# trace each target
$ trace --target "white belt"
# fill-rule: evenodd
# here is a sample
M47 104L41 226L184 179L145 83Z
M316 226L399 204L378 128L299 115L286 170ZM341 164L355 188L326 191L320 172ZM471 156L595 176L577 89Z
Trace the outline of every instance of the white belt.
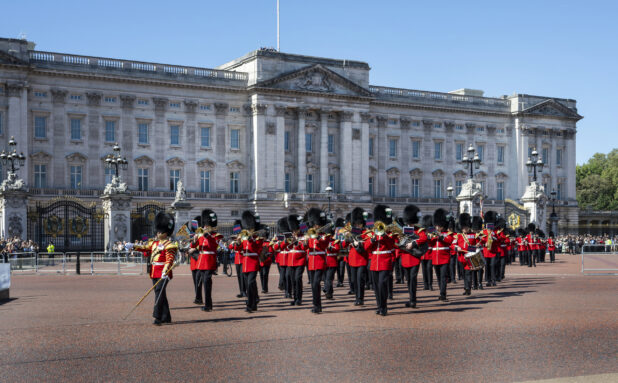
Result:
M318 251L320 252L309 252L309 255L323 255L326 253L322 251Z
M333 256L333 257L338 255L336 254L338 253L327 253L327 256Z
M152 265L157 266L161 266L165 265L165 262L153 262Z
M381 251L373 251L374 254L389 254L393 251L391 250L385 250Z
M258 254L256 253L243 253L244 256L258 256Z
M437 248L432 248L432 250L450 250L450 247L435 247Z
M507 245L500 245L500 247L507 247Z
M205 254L212 255L216 254L216 252L210 251L204 251L206 252L201 252L201 254Z
M305 251L303 250L292 250L287 253L305 253Z

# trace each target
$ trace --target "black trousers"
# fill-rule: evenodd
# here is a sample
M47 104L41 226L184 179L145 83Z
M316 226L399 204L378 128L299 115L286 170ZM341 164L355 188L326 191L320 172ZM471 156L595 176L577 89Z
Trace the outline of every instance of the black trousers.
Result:
M523 265L527 264L526 255L526 251L524 250L518 250L518 251L520 266L525 266Z
M331 298L332 298L333 294L333 286L335 274L335 272L339 270L339 267L331 267L326 269L325 276L325 291L326 297Z
M311 284L312 280L311 281L311 276L310 276L308 268L307 267L307 272L308 284L312 285Z
M505 270L507 258L509 256L502 256L504 257L499 257L499 277L498 281L501 281L505 279Z
M286 291L288 295L288 297L294 299L294 293L295 289L294 280L294 273L295 271L293 266L287 266L286 269Z
M409 268L403 267L403 273L406 279L409 295L409 303L416 303L417 291L417 280L420 264Z
M553 263L555 262L555 250L551 250L553 251L550 251L550 262Z
M395 278L397 283L402 283L403 275L401 263L401 258L396 258L393 264L395 274Z
M242 272L242 264L237 264L235 265L236 269L236 273L238 282L239 289L239 293L244 296L246 296L246 290L245 279Z
M485 278L487 283L491 285L492 284L496 282L496 259L499 257L495 256L497 257L490 257L492 258L485 257L486 271L486 273Z
M269 266L264 266L260 268L259 272L261 285L261 288L264 293L268 293L268 283L269 273L271 265L267 265Z
M204 290L204 308L212 308L212 277L215 271L216 270L198 270L198 275Z
M305 266L292 266L293 280L293 286L294 292L293 290L294 301L298 304L302 303L303 283L302 279L303 273L305 269Z
M279 274L278 289L280 290L284 290L285 288L285 272L286 266L282 266L278 264L277 265L278 272Z
M168 323L171 322L171 315L167 298L166 293L166 289L169 282L169 278L167 281L165 280L158 284L154 289L154 295L155 303L153 311L153 317L158 320L164 323ZM153 285L155 285L160 279L152 279Z
M257 281L256 282L257 275L257 271L252 272L247 272L243 274L245 281L246 290L247 294L247 308L253 310L257 310L257 300L258 296Z
M360 266L358 267L350 267L351 271L350 277L352 286L355 293L357 302L364 300L365 286L365 280L366 266Z
M338 262L337 273L337 278L338 284L343 284L344 280L345 272L345 270L347 263L342 260L339 260Z
M322 280L323 270L312 270L308 271L312 282L311 288L312 292L312 300L314 308L322 308L321 301L321 284Z
M464 275L465 273L464 266L461 262L457 262L457 267L458 279L463 279L465 275Z
M456 274L455 276L456 270L456 265L457 261L455 255L451 254L449 261L449 276L450 278L449 282L454 283L456 283Z
M527 260L528 258L528 267L531 267L536 266L536 250L529 250Z
M473 284L474 288L478 288L480 286L482 289L483 282L484 268L482 268L472 272L473 282Z
M365 288L368 289L374 289L374 291L375 291L373 283L373 273L370 272L371 266L371 259L369 259L366 267L366 271Z
M424 288L425 290L429 289L432 285L433 280L433 276L432 265L431 260L421 260L422 273Z
M464 290L471 290L472 286L472 276L475 271L469 270L464 270Z
M193 282L194 284L195 297L195 301L198 302L202 303L203 302L202 295L202 282L200 278L198 276L198 270L191 270Z
M353 274L351 266L346 261L345 265L345 269L346 267L349 283L349 290L355 293L355 280L352 275Z
M386 313L387 311L387 304L388 292L389 276L392 276L392 270L386 270L384 271L370 271L375 286L375 293L378 311Z
M449 265L447 262L446 264L440 265L435 265L434 268L438 282L441 297L446 297L447 286L447 282L446 282Z

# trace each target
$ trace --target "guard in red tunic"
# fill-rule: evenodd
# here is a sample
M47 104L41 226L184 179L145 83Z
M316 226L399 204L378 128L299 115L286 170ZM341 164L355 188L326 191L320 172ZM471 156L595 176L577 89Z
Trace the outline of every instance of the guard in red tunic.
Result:
M477 250L477 236L472 230L472 221L470 215L466 213L462 213L459 217L459 225L461 228L462 232L457 235L456 247L458 252L458 262L463 265L464 273L464 291L463 295L471 295L472 281L472 273L470 261L466 257L467 254L474 254Z
M482 234L483 226L483 219L479 216L472 216L472 231L475 235L476 241L476 247L482 247L482 244L480 242L480 238ZM484 290L483 284L484 268L480 268L472 272L473 286L474 291L478 289Z
M136 250L144 252L144 255L150 257L150 262L152 265L150 275L153 285L156 285L154 292L155 303L153 311L154 325L160 325L163 323L171 323L171 315L168 301L166 295L166 289L169 281L173 277L171 268L172 268L178 249L177 243L171 241L171 236L174 231L175 222L173 217L169 213L159 212L155 218L155 228L157 232L157 238L151 241L145 246L137 246ZM157 284L160 279L164 280Z
M192 278L194 284L195 298L193 303L199 305L203 304L202 291L202 286L201 281L198 276L197 262L199 253L197 254L196 250L189 250L190 270L191 270ZM201 227L201 216L197 216L194 220L197 221L198 227ZM195 236L195 232L193 235Z
M528 234L526 235L525 239L527 243L528 251L528 267L536 267L536 261L538 254L537 255L538 248L537 239L535 234L536 226L534 223L530 223L527 227Z
M302 235L300 226L301 226L302 217L297 215L288 215L288 226L293 234L294 240L288 247L288 268L293 291L293 300L290 305L302 305L302 300L303 286L302 277L307 261L307 244Z
M494 230L497 218L497 213L493 211L487 211L484 216L485 226L480 237L483 248L483 255L485 259L486 269L486 273L485 277L486 281L486 286L496 286L497 265L496 262L500 246L500 242Z
M242 272L242 253L241 242L237 235L228 245L229 250L233 251L235 256L234 261L236 271L237 279L239 290L239 294L237 294L237 298L246 297L246 289ZM241 220L234 220L234 227L241 227Z
M547 250L549 251L550 257L550 263L554 263L555 261L555 248L556 250L555 243L555 237L553 231L549 231L549 237L547 241Z
M276 241L276 237L274 241L268 242L265 241L264 244L265 249L263 252L264 256L260 260L260 267L259 272L261 288L261 293L268 293L268 285L269 273L271 266L273 262L273 258L277 251L276 251L275 247Z
M283 217L278 220L277 225L277 233L279 237L275 245L274 249L277 253L275 258L278 265L279 273L279 281L278 286L279 290L283 290L285 294L285 299L290 297L286 278L287 264L287 244L285 238L291 234L287 221L287 217Z
M209 312L213 309L212 298L212 278L217 269L217 250L223 237L216 232L217 222L217 217L213 210L206 209L202 211L201 221L204 223L204 228L201 234L195 236L191 246L192 249L196 249L199 255L197 263L198 274L204 289L204 305L201 310Z
M339 252L341 248L340 241L333 237L334 230L330 229L324 236L324 239L328 241L328 245L326 249L326 273L324 290L326 299L333 299L333 286L334 282L335 274L339 269Z
M527 248L525 238L526 234L524 230L520 228L518 229L517 230L517 236L516 240L517 246L517 252L519 257L520 265L521 266L527 265L527 256L526 258Z
M401 264L404 278L407 282L407 286L409 294L409 301L404 305L407 307L416 308L417 299L417 279L420 266L420 258L428 251L428 240L425 229L417 225L419 220L420 211L418 207L414 205L408 205L404 208L403 217L403 223L408 227L413 228L414 234L408 236L416 238L405 242L404 247L397 250L397 254L401 260Z
M243 257L242 271L244 277L247 295L246 311L250 313L257 310L258 295L257 282L257 276L260 266L260 261L259 257L263 250L264 244L263 239L255 235L256 231L261 229L261 226L255 215L249 211L244 211L241 216L241 222L243 230L240 235L241 243L241 253Z
M498 259L498 263L496 269L496 281L501 282L505 277L505 271L508 252L507 253L507 248L509 240L506 231L506 221L502 218L498 218L496 221L496 236L499 240Z
M428 246L427 251L421 258L421 267L423 282L423 290L429 290L433 291L433 272L431 260L431 255L432 251L430 242L428 242ZM433 219L432 215L426 215L422 217L421 225L428 231L433 230Z
M447 220L447 212L443 209L438 209L434 212L433 219L433 223L435 226L436 232L431 235L430 240L431 254L432 256L431 261L434 268L439 285L440 291L439 301L448 302L446 295L447 291L447 285L446 281L447 277L450 258L450 248L453 240L447 230L448 221Z
M337 241L338 251L337 262L338 266L336 271L337 277L337 282L336 287L343 287L345 273L346 269L347 263L347 251L344 251L341 247L340 241L341 240ZM335 222L335 228L333 232L335 236L339 233L339 230L345 226L345 222L343 218L338 218Z
M392 238L395 244L399 242L399 239L396 234L392 233L387 227L393 223L392 209L385 205L379 204L374 207L373 214L373 218L375 222L380 221L386 225L386 235ZM393 275L392 271L388 278L387 290L388 294L388 299L393 299L394 281ZM393 252L394 259L393 262L393 271L397 263L396 248ZM371 264L371 257L369 260L369 264Z
M324 212L317 208L310 208L305 215L305 220L310 228L307 233L307 245L308 259L307 266L310 277L312 292L313 309L310 312L318 314L322 312L321 297L321 284L323 275L326 269L326 251L329 245L329 240L325 238L318 231L328 223Z
M342 243L342 248L348 248L348 262L350 266L350 283L353 287L352 289L355 293L356 297L355 306L364 305L365 281L367 269L368 259L363 243L367 238L368 233L365 229L366 222L364 212L362 208L357 207L352 210L351 215L351 231L347 236ZM356 231L354 234L352 231Z
M386 316L387 314L387 303L389 292L389 283L392 276L393 268L393 264L395 257L396 244L394 239L385 232L385 224L381 221L376 221L373 231L373 235L366 239L364 243L365 250L369 255L371 262L370 271L373 275L373 282L375 287L375 291L377 306L376 314Z

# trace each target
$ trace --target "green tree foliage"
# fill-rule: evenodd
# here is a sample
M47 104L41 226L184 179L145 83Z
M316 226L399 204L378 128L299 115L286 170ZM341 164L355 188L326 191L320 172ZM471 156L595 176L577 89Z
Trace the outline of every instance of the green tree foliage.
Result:
M614 149L608 155L597 153L585 164L576 167L576 181L577 197L578 203L581 208L590 208L594 210L618 210L618 149Z

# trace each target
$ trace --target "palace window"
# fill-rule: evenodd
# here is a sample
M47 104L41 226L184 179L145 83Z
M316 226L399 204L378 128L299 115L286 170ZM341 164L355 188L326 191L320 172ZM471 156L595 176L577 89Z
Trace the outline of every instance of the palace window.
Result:
M392 159L397 157L397 148L398 140L396 139L389 139L389 157Z
M138 190L141 191L148 191L148 176L149 170L146 168L138 168Z
M71 140L80 140L82 139L81 128L81 119L77 118L73 118L71 119L70 120L70 128Z
M420 150L421 142L418 140L413 140L412 143L412 158L415 159L419 159L420 157Z
M35 138L46 138L46 133L47 117L41 116L36 116L34 120L35 136Z
M562 149L557 149L556 152L556 166L562 166L563 154L563 153Z
M328 135L328 153L330 154L334 154L334 135Z
M46 165L44 164L35 164L34 167L34 186L37 188L45 188L47 187L46 178L47 173L46 170Z
M368 153L370 157L374 156L374 137L369 137L369 153Z
M485 130L485 128L481 126L478 126L476 129L476 131L480 133L480 132L484 132Z
M389 197L391 197L392 198L397 197L397 178L393 177L390 177L388 180L388 189Z
M239 150L240 148L240 130L238 129L231 129L230 134L231 138L230 143L230 149L235 150Z
M82 187L82 166L70 166L70 183L71 189L81 189Z
M556 198L559 200L562 200L563 198L563 183L558 181L556 190L557 194Z
M200 191L203 193L209 193L210 191L210 171L200 171Z
M239 193L239 172L231 172L230 175L230 193L235 194Z
M435 123L434 126L435 129L440 129L442 126L442 124L440 123Z
M455 185L455 196L458 196L461 192L462 188L462 184L463 184L462 180L456 180Z
M116 103L116 97L104 97L104 102L109 103Z
M201 147L206 148L210 147L210 143L211 129L210 127L201 127L200 132L201 132L200 143Z
M137 100L138 105L149 105L149 101L145 99L138 99L138 102Z
M105 123L105 141L108 142L115 142L116 138L115 131L116 126L116 122L111 120L106 120Z
M501 146L497 146L497 163L500 164L504 164L504 153L505 147L500 145Z
M47 97L47 93L42 91L35 91L34 93L35 97L42 98L43 98Z
M374 177L369 177L368 184L368 193L371 195L375 194L374 193Z
M70 100L75 101L80 101L82 98L82 96L77 94L71 94L70 96Z
M284 184L285 192L287 193L291 192L291 177L290 173L285 173L285 186Z
M413 178L411 181L411 197L414 198L419 198L420 196L420 180L417 178Z
M180 108L180 103L178 102L170 102L169 105L170 108Z
M482 163L484 160L484 150L485 146L483 145L477 145L477 153Z
M305 136L305 148L307 153L311 153L312 152L313 142L313 134L311 133L306 133Z
M442 142L435 142L434 145L434 160L442 160Z
M200 110L205 111L207 111L211 109L210 105L206 105L202 104L201 106L200 104Z
M413 127L418 127L420 126L420 122L418 121L414 121L411 123Z
M308 193L312 193L313 191L313 174L307 174L306 177L306 192Z
M180 170L178 169L172 169L171 171L170 169L170 174L169 183L170 191L175 191L177 188L177 184L180 179Z
M464 148L464 144L462 143L456 143L456 160L458 161L462 161L463 157Z
M115 174L115 168L105 168L105 183L106 185L110 183L111 183L112 179Z
M289 152L290 150L290 133L289 131L285 131L284 134L284 148L285 152Z
M329 185L333 190L334 193L336 191L335 184L335 175L331 175L333 174L329 175Z
M178 125L174 125L170 126L170 145L180 145L180 126Z
M145 145L149 143L149 125L146 123L139 123L138 126L138 144L140 144Z
M442 180L440 179L434 179L434 198L442 198Z
M497 200L504 200L504 182L497 182Z
M542 160L545 165L549 165L548 161L549 159L549 148L545 147L542 150Z
M463 125L456 125L455 128L455 130L461 131L465 130L464 129Z

